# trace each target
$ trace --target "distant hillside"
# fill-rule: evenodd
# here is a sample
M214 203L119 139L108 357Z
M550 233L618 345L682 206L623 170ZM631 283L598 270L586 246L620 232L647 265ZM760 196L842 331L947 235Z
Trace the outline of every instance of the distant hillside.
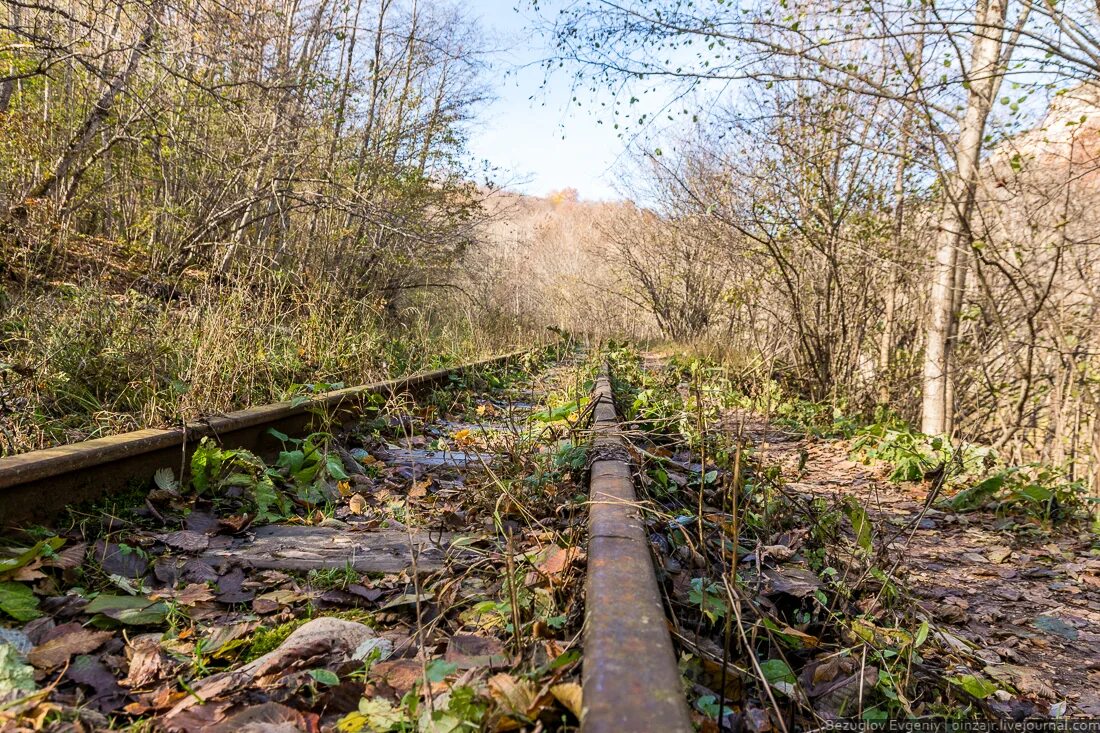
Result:
M614 220L616 213L632 209L633 204L622 202L592 202L580 200L575 189L566 189L541 198L510 192L500 192L488 200L489 221L483 228L483 247L471 257L471 279L479 283L484 302L494 303L513 316L530 319L541 325L570 329L580 324L590 330L637 332L649 328L647 317L626 308L624 301L614 296L619 284L610 266L604 227Z

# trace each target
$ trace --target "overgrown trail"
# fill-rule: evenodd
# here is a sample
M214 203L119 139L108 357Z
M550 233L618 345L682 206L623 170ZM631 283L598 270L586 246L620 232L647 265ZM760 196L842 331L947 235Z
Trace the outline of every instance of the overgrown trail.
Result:
M727 426L735 430L743 423L744 434L762 464L778 466L787 489L807 499L854 497L866 510L876 528L875 549L884 554L887 568L895 564L898 583L925 613L941 643L955 655L948 673L958 676L981 673L1020 694L992 693L986 700L993 709L1010 717L1058 712L1059 701L1068 701L1067 714L1100 717L1100 558L1091 552L1093 538L1072 528L1050 530L985 511L951 514L925 505L930 482L891 482L882 468L852 461L848 441L806 437L749 412L735 411L726 416Z
M56 531L34 528L2 537L0 549L0 730L37 730L45 720L77 731L122 726L171 731L320 730L356 731L573 729L581 711L579 675L584 531L585 406L595 364L571 350L552 361L534 354L518 366L459 376L432 394L380 396L355 426L339 434L277 435L285 448L271 464L248 452L202 443L183 482L166 469L157 474L157 489L71 513Z

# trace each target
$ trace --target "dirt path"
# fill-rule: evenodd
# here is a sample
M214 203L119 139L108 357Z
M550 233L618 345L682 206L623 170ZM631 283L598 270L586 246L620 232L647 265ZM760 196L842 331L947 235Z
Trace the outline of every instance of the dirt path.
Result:
M915 527L929 486L919 483L895 484L887 480L880 468L852 461L845 441L816 439L788 433L751 415L745 421L745 432L763 463L780 465L787 487L804 495L834 498L848 494L858 499L873 519L881 539L900 535L890 543L893 557L900 558L897 576L939 629L958 646L958 674L980 673L1016 688L1019 696L998 692L988 700L997 711L1010 716L1058 713L1079 716L1100 717L1100 555L1091 550L1094 541L1078 528L1059 528L1046 534L1036 526L1023 526L985 511L953 516L930 508Z

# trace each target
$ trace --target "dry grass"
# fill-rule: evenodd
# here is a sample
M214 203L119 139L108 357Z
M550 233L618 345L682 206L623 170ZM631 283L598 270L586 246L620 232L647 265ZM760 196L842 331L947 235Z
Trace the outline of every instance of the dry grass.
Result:
M374 304L346 299L337 292L282 287L207 286L185 300L164 302L133 292L106 294L93 284L0 295L0 454L10 454L144 427L171 426L185 420L281 399L305 385L354 384L468 360L531 343L540 337L514 324L492 320L476 306L436 295L428 306L411 305L397 317L383 313Z

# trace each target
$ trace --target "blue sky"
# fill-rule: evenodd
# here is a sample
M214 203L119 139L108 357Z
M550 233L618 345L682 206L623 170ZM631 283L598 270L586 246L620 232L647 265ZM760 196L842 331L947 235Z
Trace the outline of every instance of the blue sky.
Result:
M470 150L476 160L486 160L501 170L494 180L508 188L539 196L566 187L576 188L584 199L619 199L612 187L612 169L624 146L609 122L601 126L595 117L571 104L571 76L564 70L553 76L543 89L544 69L537 63L549 53L549 42L529 31L529 16L516 12L515 6L524 0L468 0L463 4L502 50L494 56L492 78L496 100L483 109L471 131Z

